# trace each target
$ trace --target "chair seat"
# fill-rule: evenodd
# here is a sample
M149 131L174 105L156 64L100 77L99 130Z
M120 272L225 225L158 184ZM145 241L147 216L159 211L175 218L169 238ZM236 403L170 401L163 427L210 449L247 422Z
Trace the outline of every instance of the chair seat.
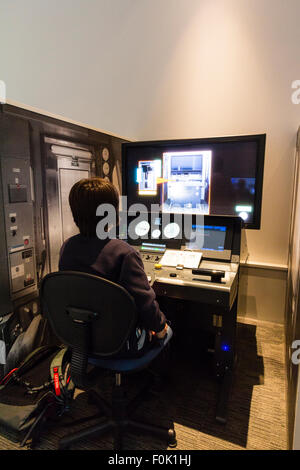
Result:
M156 357L157 357L173 336L173 331L169 326L167 333L163 340L156 342L155 346L147 352L142 356L137 358L109 359L101 358L89 358L89 363L95 366L100 367L118 372L128 372L144 368Z

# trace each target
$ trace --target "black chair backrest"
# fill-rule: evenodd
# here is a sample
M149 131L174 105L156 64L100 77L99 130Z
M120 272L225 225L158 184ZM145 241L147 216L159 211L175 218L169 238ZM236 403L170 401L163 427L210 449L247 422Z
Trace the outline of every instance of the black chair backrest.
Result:
M61 271L46 275L40 284L40 298L42 310L47 316L54 332L61 342L74 349L84 351L89 355L111 356L120 352L136 325L137 319L137 314L134 300L124 288L110 281L94 275L79 272L67 271Z

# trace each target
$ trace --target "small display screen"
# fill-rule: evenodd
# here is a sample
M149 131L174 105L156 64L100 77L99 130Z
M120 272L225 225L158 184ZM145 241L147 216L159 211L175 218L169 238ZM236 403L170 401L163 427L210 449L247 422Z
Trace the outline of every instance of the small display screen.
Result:
M193 225L192 228L193 232L204 231L203 241L203 245L202 250L224 251L225 247L226 232L227 228L224 226L218 226L210 225L212 226L207 225L203 226L197 225ZM197 248L192 241L187 245L189 249L195 249Z
M166 245L162 244L146 243L142 243L141 250L142 251L151 251L155 252L164 253L166 250Z

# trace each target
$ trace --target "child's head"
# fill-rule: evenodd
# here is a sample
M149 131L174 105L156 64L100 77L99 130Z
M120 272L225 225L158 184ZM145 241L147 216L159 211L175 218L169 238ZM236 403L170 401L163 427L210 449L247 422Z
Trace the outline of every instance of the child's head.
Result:
M89 237L96 236L96 226L99 221L99 217L96 216L97 207L101 204L111 204L115 209L118 214L119 195L115 186L110 182L98 177L92 177L94 178L83 179L75 183L71 189L69 196L69 202L75 223L78 227L82 235Z

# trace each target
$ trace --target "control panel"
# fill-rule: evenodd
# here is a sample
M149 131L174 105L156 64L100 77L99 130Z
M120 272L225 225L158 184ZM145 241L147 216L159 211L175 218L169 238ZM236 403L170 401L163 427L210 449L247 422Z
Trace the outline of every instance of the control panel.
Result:
M239 263L225 262L223 261L202 259L198 266L193 268L186 268L181 265L173 266L166 266L162 264L164 253L157 254L145 251L145 247L137 247L142 259L147 277L150 284L154 289L157 295L161 295L171 297L203 302L227 308L231 308L236 298L238 286L238 275ZM178 250L179 254L182 251Z
M1 173L3 197L4 214L8 263L11 295L13 299L26 295L35 290L36 286L35 258L34 245L33 205L32 198L32 185L29 159L19 158L3 158L1 161Z
M154 262L158 263L160 260L162 256L160 255L148 253L141 253L141 256L144 262L146 262L145 261L154 263Z

